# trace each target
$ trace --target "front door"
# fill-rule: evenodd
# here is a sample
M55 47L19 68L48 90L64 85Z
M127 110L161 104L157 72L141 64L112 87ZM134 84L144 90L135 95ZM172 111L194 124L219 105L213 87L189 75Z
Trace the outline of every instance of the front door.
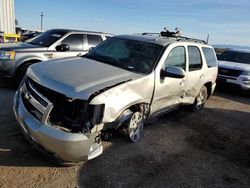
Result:
M66 38L62 40L60 44L65 44L69 45L69 51L63 51L65 52L60 51L56 51L54 54L54 58L61 58L74 56L78 56L83 55L89 51L85 50L84 51L84 47L85 35L81 34L70 34L70 35L66 37Z
M165 77L164 78L160 76L160 70L156 68L156 71L155 90L151 107L151 113L156 113L167 110L178 105L178 104L182 103L183 98L185 93L186 77L185 77L181 79L179 78ZM166 52L167 54L164 62L163 65L160 65L160 69L166 69L167 67L176 66L181 68L186 71L186 51L184 46L177 46L172 48L171 52Z

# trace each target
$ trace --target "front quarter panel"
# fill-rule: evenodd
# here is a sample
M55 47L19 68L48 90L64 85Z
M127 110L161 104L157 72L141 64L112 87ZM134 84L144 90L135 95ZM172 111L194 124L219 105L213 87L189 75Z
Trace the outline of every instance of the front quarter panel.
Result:
M109 123L115 121L123 111L136 104L143 103L151 104L150 103L152 97L154 86L154 72L153 72L148 75L142 77L138 79L130 81L114 87L102 93L95 97L91 100L90 104L95 105L101 104L105 104L105 107L103 119L103 123Z
M21 53L17 53L16 56L16 68L20 66L21 65L26 62L35 60L38 61L45 61L49 59L43 54L46 52L40 53L42 52L25 53L19 52Z

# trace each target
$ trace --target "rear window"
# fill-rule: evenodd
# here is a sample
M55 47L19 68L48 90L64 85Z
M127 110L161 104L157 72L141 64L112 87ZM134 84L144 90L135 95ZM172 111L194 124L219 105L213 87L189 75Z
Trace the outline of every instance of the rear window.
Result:
M204 54L207 64L207 65L209 68L213 67L217 67L217 61L215 55L215 54L212 48L202 47L202 50Z

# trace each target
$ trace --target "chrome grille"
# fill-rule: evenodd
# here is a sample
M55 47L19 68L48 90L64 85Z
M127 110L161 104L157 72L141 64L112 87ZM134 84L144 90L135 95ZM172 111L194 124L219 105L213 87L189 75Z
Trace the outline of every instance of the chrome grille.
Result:
M243 71L241 70L237 70L233 69L223 68L219 67L218 74L221 75L234 77L238 77Z
M27 111L35 117L35 118L43 123L47 122L48 116L53 107L53 104L46 98L42 95L34 88L32 83L27 79L22 87L21 91L21 95L23 102L24 105Z

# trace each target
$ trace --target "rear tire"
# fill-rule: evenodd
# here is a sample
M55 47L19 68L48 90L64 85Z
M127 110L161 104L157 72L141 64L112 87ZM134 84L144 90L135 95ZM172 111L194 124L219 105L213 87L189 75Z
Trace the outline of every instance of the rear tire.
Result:
M208 96L207 91L207 89L204 85L200 90L195 99L195 102L192 104L191 109L192 111L196 112L201 110L204 106Z

